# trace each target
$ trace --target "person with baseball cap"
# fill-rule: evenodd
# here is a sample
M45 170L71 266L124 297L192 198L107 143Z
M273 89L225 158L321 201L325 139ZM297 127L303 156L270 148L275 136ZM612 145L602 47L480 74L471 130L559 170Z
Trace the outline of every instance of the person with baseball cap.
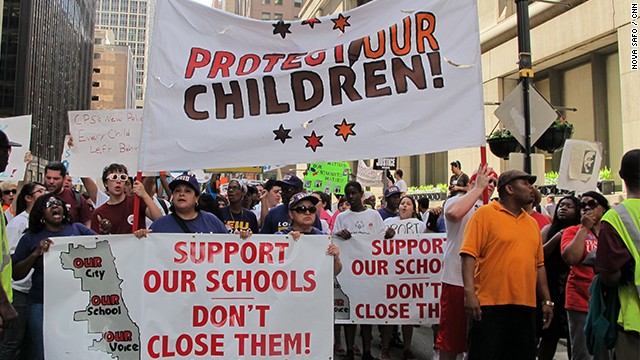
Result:
M434 346L440 353L440 360L454 360L458 355L467 351L467 317L464 310L464 290L461 269L461 259L459 253L462 243L465 226L478 208L483 205L482 198L484 193L488 192L489 198L493 192L498 176L494 170L486 165L481 165L470 180L471 190L464 194L459 194L447 200L444 209L447 236L441 281L442 285L442 292L440 298L441 313L437 335Z
M384 192L385 202L385 207L378 210L383 220L393 217L398 216L398 212L400 201L402 195L402 191L397 186L393 185L386 188Z
M0 216L0 233L2 244L2 260L0 264L0 282L2 286L0 288L0 329L3 330L12 326L17 321L18 315L11 304L12 300L12 264L10 255L6 230L6 225L4 216ZM8 164L12 147L21 147L21 144L10 141L8 137L4 131L0 130L0 172L4 172Z
M262 234L274 234L290 226L291 220L288 209L289 202L293 195L302 191L303 191L303 181L295 175L291 174L286 174L283 179L275 182L275 186L280 186L281 190L282 204L279 205L269 210L263 222L260 232ZM316 213L314 224L313 226L319 229L323 227L319 217Z
M536 177L519 170L504 171L498 178L497 185L499 199L477 209L468 222L464 231L463 242L460 250L462 275L464 290L464 307L470 318L468 348L468 359L510 359L533 360L537 357L535 314L537 302L536 292L542 302L543 330L551 324L554 304L551 300L547 286L541 235L537 222L523 210L524 206L533 201L533 187Z
M174 179L169 185L172 195L172 200L171 213L159 218L151 224L150 231L162 233L227 233L227 230L223 222L214 215L205 211L200 211L198 202L198 198L200 194L200 187L195 175L185 172ZM141 237L145 236L147 231L141 229L135 232L136 236Z

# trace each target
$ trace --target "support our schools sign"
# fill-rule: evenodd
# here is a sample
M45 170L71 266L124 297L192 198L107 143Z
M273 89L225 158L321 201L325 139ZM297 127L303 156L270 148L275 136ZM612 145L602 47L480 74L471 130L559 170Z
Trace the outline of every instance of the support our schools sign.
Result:
M171 168L190 168L252 166L275 163L306 163L408 155L483 145L485 140L478 23L476 1L416 0L377 1L344 13L299 21L268 22L242 18L185 0L159 0L149 66L139 167L147 172Z

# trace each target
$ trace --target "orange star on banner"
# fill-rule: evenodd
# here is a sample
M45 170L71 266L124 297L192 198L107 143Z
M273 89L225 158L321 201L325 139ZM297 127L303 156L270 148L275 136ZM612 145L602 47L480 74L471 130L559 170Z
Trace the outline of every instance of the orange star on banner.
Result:
M334 25L333 30L338 29L343 33L345 33L345 29L347 26L351 26L348 22L348 18L349 20L350 16L345 17L341 14L339 14L337 19L330 19L333 21Z
M323 143L321 141L322 137L323 138L322 134L321 136L317 136L314 130L310 136L303 136L307 141L307 145L306 143L305 147L311 148L315 153L318 147L323 147Z
M334 125L334 127L337 131L336 130L335 136L342 136L343 140L347 142L349 136L351 135L355 136L356 134L353 130L355 123L347 123L345 118L344 120L343 118L342 123Z

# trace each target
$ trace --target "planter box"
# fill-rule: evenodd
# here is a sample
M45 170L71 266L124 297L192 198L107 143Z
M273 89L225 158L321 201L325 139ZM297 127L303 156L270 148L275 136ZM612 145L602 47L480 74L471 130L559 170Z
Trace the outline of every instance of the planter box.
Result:
M599 181L597 185L598 189L600 190L602 194L607 195L613 194L615 190L615 182L611 180L602 180L604 181Z
M509 158L509 154L513 152L520 152L522 148L518 141L513 137L509 137L505 138L498 138L488 139L487 142L489 146L490 151L496 156L503 159L507 160Z
M539 149L549 152L554 152L564 147L565 140L570 138L572 134L572 130L568 128L564 127L560 128L556 127L551 127L546 130L536 142L533 146Z

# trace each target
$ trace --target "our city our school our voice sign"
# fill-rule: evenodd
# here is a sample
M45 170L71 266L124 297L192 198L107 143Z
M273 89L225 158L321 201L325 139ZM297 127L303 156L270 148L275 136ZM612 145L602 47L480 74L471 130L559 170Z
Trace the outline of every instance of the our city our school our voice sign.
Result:
M336 323L351 324L438 324L440 313L441 274L446 240L446 234L442 233L401 235L391 239L367 235L354 235L350 240L334 240L340 248L343 270L335 279L334 288L334 310Z
M160 0L158 6L149 61L139 164L142 171L190 168L260 166L265 164L316 163L421 154L483 145L485 132L477 6L473 0L410 0L376 1L343 13L298 21L260 21L240 17L186 0Z
M252 359L328 359L332 356L333 296L333 258L325 253L329 242L328 236L305 236L294 242L289 236L255 235L244 241L233 235L151 234L141 240L129 235L54 238L55 243L44 256L45 274L44 325L46 358L55 359L121 359L203 358Z

